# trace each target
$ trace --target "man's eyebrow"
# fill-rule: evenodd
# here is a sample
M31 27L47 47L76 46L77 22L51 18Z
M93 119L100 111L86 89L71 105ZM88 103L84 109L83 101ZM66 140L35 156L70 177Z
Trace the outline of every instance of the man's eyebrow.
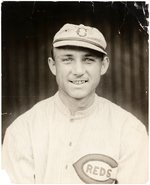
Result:
M90 57L94 57L96 55L92 54L88 53L90 54L86 54L83 56Z
M74 55L70 54L64 54L61 56L68 57L72 57Z

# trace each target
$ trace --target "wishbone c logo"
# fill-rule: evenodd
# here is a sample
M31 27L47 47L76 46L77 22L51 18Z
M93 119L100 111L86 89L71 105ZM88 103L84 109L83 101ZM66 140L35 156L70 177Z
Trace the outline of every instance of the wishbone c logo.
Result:
M117 182L115 178L115 175L116 169L118 165L116 161L110 157L105 155L99 154L89 154L85 156L84 156L77 161L77 162L73 164L74 167L76 172L82 181L89 184L109 184Z

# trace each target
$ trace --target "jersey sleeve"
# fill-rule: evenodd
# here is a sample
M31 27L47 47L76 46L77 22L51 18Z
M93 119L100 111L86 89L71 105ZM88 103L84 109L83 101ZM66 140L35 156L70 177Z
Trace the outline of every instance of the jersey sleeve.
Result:
M122 131L121 138L121 143L120 158L119 162L117 179L119 184L137 184L146 183L148 180L148 137L147 132L145 127L140 121L133 117L129 118L128 118L124 124Z
M7 173L12 183L28 183L33 184L34 182L34 165L32 151L30 138L27 127L26 129L24 125L24 124L20 119L19 121L15 121L6 131L6 133L4 139L2 150L2 167Z

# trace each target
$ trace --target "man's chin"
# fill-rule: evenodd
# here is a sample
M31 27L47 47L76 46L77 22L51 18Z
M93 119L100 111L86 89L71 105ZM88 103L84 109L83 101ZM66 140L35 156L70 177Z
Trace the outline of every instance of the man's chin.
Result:
M71 92L70 97L71 97L76 100L81 100L87 97L89 95L87 94L82 93L84 94L80 93L75 94L77 93L73 94Z

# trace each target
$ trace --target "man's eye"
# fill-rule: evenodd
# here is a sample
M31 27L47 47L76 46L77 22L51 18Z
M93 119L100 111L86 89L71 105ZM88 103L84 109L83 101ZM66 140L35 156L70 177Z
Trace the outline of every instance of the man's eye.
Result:
M93 63L95 60L92 58L86 58L83 60L87 63Z
M69 63L73 61L73 59L71 58L64 58L63 57L62 62L67 63Z

